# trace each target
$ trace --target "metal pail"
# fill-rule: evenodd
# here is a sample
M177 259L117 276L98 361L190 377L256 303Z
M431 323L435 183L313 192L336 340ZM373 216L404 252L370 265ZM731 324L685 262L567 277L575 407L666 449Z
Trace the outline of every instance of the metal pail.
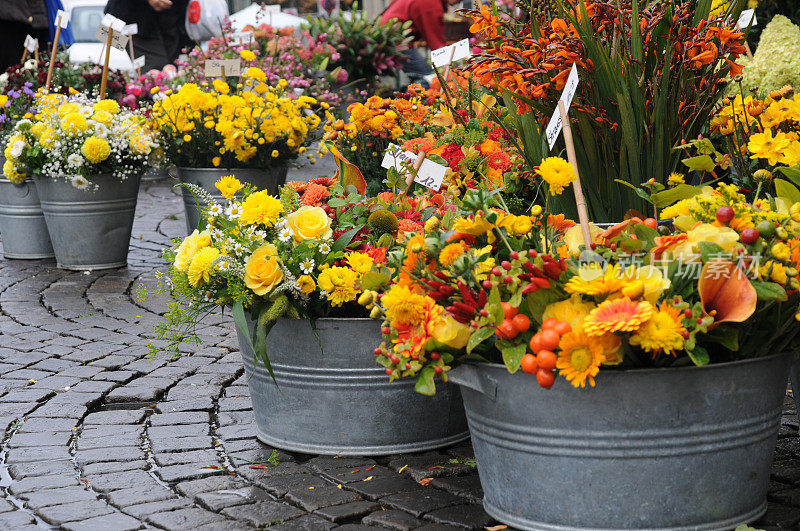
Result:
M10 259L33 259L52 258L54 253L34 181L29 179L19 183L15 183L0 177L0 236L2 240L4 257Z

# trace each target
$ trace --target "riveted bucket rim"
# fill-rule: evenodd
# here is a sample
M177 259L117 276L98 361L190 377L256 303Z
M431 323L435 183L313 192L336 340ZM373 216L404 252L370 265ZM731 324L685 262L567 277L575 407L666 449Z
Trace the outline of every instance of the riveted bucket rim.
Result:
M196 172L200 171L205 172L221 173L241 171L251 171L268 172L273 169L285 166L288 166L288 161L283 163L278 164L264 168L248 167L225 168L219 167L192 167L176 166L176 170L179 172L185 171Z
M800 355L800 350L789 350L773 354L752 358L721 363L712 363L702 366L671 367L657 368L629 369L619 370L601 370L600 374L612 376L618 378L627 375L638 375L663 374L666 372L672 372L677 373L682 372L706 370L704 371L717 370L753 363L763 362L782 357L792 355L797 359ZM504 364L494 363L485 363L470 361L460 364L476 367L488 367L497 370L502 370L511 375ZM457 370L457 366L452 370Z

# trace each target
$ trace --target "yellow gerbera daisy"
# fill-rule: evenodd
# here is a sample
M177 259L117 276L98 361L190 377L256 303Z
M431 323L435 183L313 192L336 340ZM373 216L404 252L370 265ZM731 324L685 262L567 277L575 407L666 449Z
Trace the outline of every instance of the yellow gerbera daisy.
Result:
M654 312L653 306L646 301L638 302L625 297L606 301L590 312L583 322L584 331L588 334L594 336L599 336L607 332L630 332L635 331L645 322L651 318Z
M592 263L579 266L577 274L570 279L565 286L565 290L571 294L582 294L592 296L600 296L617 292L627 285L628 281L622 277L618 264L604 269L599 263Z
M559 372L563 376L575 387L585 387L587 380L591 386L595 386L594 376L599 372L600 365L605 359L601 342L580 330L576 330L562 336L559 343L559 353L556 366Z
M686 331L682 323L681 311L669 305L663 301L657 312L630 337L630 344L638 346L648 352L655 354L661 352L675 356L675 350L682 350L684 343L683 333Z

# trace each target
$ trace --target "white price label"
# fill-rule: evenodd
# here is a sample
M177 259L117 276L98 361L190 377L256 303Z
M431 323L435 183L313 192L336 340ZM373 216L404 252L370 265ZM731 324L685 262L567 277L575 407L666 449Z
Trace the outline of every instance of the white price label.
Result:
M559 100L564 102L565 110L568 112L579 82L579 78L576 65L573 63L571 70ZM550 149L552 149L563 127L559 110L560 109L556 108L546 129L546 135L548 143Z
M233 33L229 34L228 37L230 40L235 42L241 45L248 44L253 40L254 35L252 31L241 31L243 32Z
M467 58L471 56L471 50L468 39L464 39L451 45L447 46L431 51L431 59L433 64L437 67L443 67L448 65L455 61Z
M59 24L62 29L66 29L69 25L70 17L69 13L62 10L58 10L55 19L57 24Z
M101 25L107 28L111 28L116 32L122 32L125 26L125 22L118 18L110 14L105 14L101 21Z
M223 68L225 77L230 76L237 77L241 76L241 61L238 59L210 59L205 61L205 76L214 78L223 76Z
M262 12L267 13L280 13L281 11L281 6L277 4L271 4L269 5L263 5L262 8Z
M425 159L417 172L414 181L437 192L441 186L447 170L447 166L439 164L427 159ZM407 171L405 164L413 164L418 156L412 152L405 150L394 144L390 144L386 152L381 166L386 169L393 168L402 173Z
M141 56L136 58L133 60L133 65L134 69L139 69L144 67L145 63L145 56Z
M756 18L755 9L749 9L741 12L740 16L737 23L737 28L745 29L749 27L753 27L757 26L757 22ZM752 20L752 25L750 24Z
M112 38L112 47L124 51L128 41L128 37L120 32L114 30ZM95 35L95 39L105 44L107 43L109 28L105 26L100 25Z
M25 48L30 52L34 52L38 47L38 39L36 39L29 35L26 35L26 37L24 43Z
M122 34L130 36L131 35L137 35L138 33L138 26L137 22L132 24L128 24L124 25L121 31Z

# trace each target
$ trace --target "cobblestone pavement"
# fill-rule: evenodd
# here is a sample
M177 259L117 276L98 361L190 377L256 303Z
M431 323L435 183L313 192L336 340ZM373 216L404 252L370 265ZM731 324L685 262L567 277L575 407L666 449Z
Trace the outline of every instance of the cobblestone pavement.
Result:
M0 261L0 427L6 431L0 455L0 529L58 528L123 530L144 528L224 530L262 528L287 530L362 529L429 530L466 528L479 529L496 523L481 509L481 489L468 443L442 451L381 458L333 458L275 451L256 440L251 404L232 322L220 315L202 325L201 334L206 343L176 361L146 359L146 346L165 303L156 297L138 303L136 295L138 284L155 287L154 269L165 269L159 252L184 229L181 201L168 181L142 183L127 269L84 273L57 270L53 261ZM758 527L797 528L800 517L800 440L795 406L788 398L771 481L769 511Z

